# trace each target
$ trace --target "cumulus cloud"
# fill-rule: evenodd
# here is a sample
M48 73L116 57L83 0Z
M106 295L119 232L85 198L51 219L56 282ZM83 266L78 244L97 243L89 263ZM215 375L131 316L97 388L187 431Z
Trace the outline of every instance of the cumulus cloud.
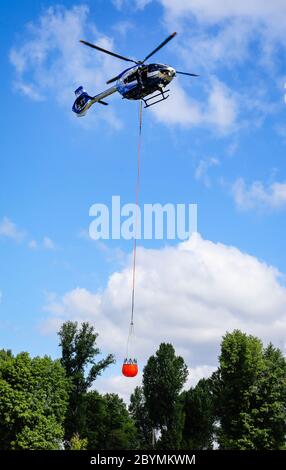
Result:
M218 159L213 157L205 159L201 159L198 164L195 171L195 177L197 180L202 182L206 187L210 187L211 183L210 176L209 178L208 170L213 167L218 166L220 163Z
M38 248L38 244L36 240L30 240L28 244L28 247L33 250L36 250Z
M21 242L27 235L27 234L24 230L20 230L14 222L7 217L3 217L0 221L0 238L9 238L17 242ZM40 243L34 239L27 241L27 245L30 249L35 250L42 248L46 250L55 250L56 246L52 239L46 236L45 236L41 243Z
M225 20L225 19L241 17L244 18L253 18L258 21L262 21L268 24L279 26L285 25L283 17L286 13L286 5L284 0L277 0L274 2L261 2L261 0L243 0L240 2L234 2L231 0L217 0L214 2L211 0L178 0L175 2L172 0L159 0L162 5L167 9L169 13L175 17L184 17L187 15L197 16L200 20L212 23Z
M133 4L134 8L137 9L144 9L148 4L152 2L152 0L133 0L133 2L129 0L112 0L113 3L115 7L119 10L123 9L124 8L130 8L130 4L134 3Z
M254 181L248 188L243 178L238 178L232 186L232 193L237 207L242 210L261 209L272 209L274 210L286 208L286 182L275 182L265 186L264 183L260 181Z
M201 365L203 366L198 366L193 368L189 368L189 373L187 381L184 388L187 390L191 387L195 387L199 381L203 378L207 378L211 376L212 374L216 369L216 367L207 365Z
M119 364L110 369L110 372L114 371L114 375L111 375L108 377L105 375L99 377L96 382L96 389L101 393L117 393L127 403L129 403L131 394L134 390L136 386L142 385L142 369L136 377L131 380L118 373L118 369L120 368L120 364ZM185 390L189 390L191 387L195 387L199 381L203 378L209 378L216 369L216 366L203 365L192 368L188 368L188 377L184 387Z
M225 84L217 80L213 80L209 90L206 94L206 99L200 101L189 97L177 80L172 86L171 94L167 101L162 102L151 109L157 120L169 125L180 125L184 127L204 126L212 128L219 133L224 134L232 131L236 128L238 111L239 106L237 100Z
M240 121L252 125L261 122L269 112L269 108L273 107L273 98L270 94L269 85L265 83L268 75L281 75L281 63L277 59L279 46L286 47L284 18L286 11L286 5L283 0L269 3L258 0L237 2L221 0L217 1L209 0L155 0L162 5L166 29L170 32L176 29L180 34L170 46L176 58L174 62L179 69L200 74L204 84L210 89L203 103L206 112L201 114L201 100L194 109L193 103L178 98L178 104L183 101L182 116L178 116L176 122L188 125L195 123L203 124L208 121L208 125L222 128L226 131L231 130L234 112L237 118L238 104L240 102ZM230 71L232 79L232 92L227 93L228 102L225 101L226 87L223 94L218 88L216 94L212 93L214 76L220 77L220 85L224 79L228 84ZM170 123L177 118L178 112L169 117ZM257 77L255 90L252 87L254 77ZM206 100L209 105L214 104L213 111L207 107ZM252 59L255 53L255 65ZM250 78L248 73L250 69L252 73ZM260 95L263 89L264 96ZM237 74L232 74L235 69ZM221 113L216 112L221 109Z
M112 39L99 32L96 26L90 19L88 6L81 5L67 9L61 6L48 8L38 20L28 25L23 39L20 45L14 46L10 52L10 61L15 68L16 76L14 83L14 88L30 98L39 101L52 96L64 106L70 109L73 98L73 91L81 84L92 94L99 90L106 88L106 80L118 72L118 63L105 54L97 54L80 44L78 40L83 39L95 42L105 48L113 49ZM114 127L118 128L121 124L111 109L104 109L105 113L100 113L100 117L106 120Z
M124 21L120 21L113 26L114 31L124 37L127 35L130 30L134 29L135 25L131 22L122 20Z
M46 236L45 236L41 242L37 242L39 241L33 239L28 242L28 247L32 250L44 249L45 250L51 251L56 249L56 246L53 240L50 238Z
M274 2L262 2L258 0L235 2L231 0L180 0L176 1L170 0L156 0L163 6L166 20L169 27L179 22L180 28L184 28L184 33L188 35L184 42L186 46L181 48L182 55L191 60L191 65L199 63L202 67L209 68L222 63L228 65L247 59L249 55L249 47L253 41L260 41L260 51L262 60L265 55L273 55L275 41L285 44L285 25L284 19L286 12L286 5L284 0L278 0ZM191 35L187 33L190 22L192 22ZM216 29L210 29L215 25Z
M11 221L8 217L3 217L3 218L0 222L0 237L4 237L12 239L18 242L22 240L25 236L25 232L18 229L18 228L15 223Z
M21 94L25 95L31 99L39 102L44 100L44 98L38 90L36 86L33 84L26 83L22 80L19 80L14 83L14 90L21 93Z
M56 248L55 245L55 244L49 237L45 236L43 240L43 248L47 250L54 250Z
M116 393L122 398L123 398L126 403L129 403L131 393L133 392L136 386L140 386L142 382L142 371L135 377L131 380L125 377L121 374L118 374L118 370L120 367L120 365L113 367L115 374L106 378L106 375L100 376L96 381L96 388L99 392L104 394L107 393Z
M183 356L191 369L191 380L196 381L204 375L209 375L216 365L220 341L223 334L236 328L258 336L265 340L280 344L286 333L286 289L284 285L284 279L278 270L233 247L205 240L197 234L175 247L168 247L159 250L139 248L138 254L135 319L136 334L133 353L139 358L140 365L145 363L148 357L153 354L161 342L171 342L175 347L177 352ZM42 332L56 331L64 320L88 321L94 324L95 328L99 333L99 344L102 350L116 353L119 365L125 354L126 339L130 318L131 274L129 265L111 275L105 288L99 292L92 292L84 288L76 288L59 297L55 295L46 302L45 310L50 313L42 326ZM118 379L113 378L107 380L106 385L113 381L115 387L121 387Z

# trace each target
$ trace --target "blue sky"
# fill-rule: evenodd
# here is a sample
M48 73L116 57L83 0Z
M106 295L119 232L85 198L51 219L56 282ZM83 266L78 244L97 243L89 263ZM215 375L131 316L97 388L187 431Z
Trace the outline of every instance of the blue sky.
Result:
M124 240L95 243L85 236L90 224L89 207L96 202L110 204L112 195L120 195L123 203L134 201L138 120L138 105L114 95L108 99L109 107L94 106L85 118L76 120L71 111L74 88L83 84L91 94L104 90L106 80L125 68L125 63L79 45L80 37L128 56L142 58L168 35L177 30L178 36L154 57L158 62L167 63L180 70L198 73L200 78L176 77L172 83L170 99L143 113L143 134L141 203L198 203L198 246L183 247L188 253L183 264L179 241L140 241L138 288L138 354L143 360L155 350L161 340L171 340L186 357L194 377L208 373L216 363L219 339L225 330L238 326L284 348L285 316L284 277L277 272L285 273L286 137L284 88L286 43L284 35L285 1L261 7L258 0L240 2L236 7L232 2L150 0L33 2L1 3L2 137L0 184L1 191L0 206L0 325L1 347L38 354L58 355L56 331L59 324L68 319L92 321L101 335L103 352L116 352L119 362L124 354L129 315L131 242ZM102 390L113 389L125 394L126 386L119 378L117 365L102 381ZM172 332L172 321L163 309L167 304L180 320L180 328L198 332L188 339ZM199 294L199 309L209 325L208 315L213 315L213 327L200 326L193 310ZM248 301L260 307L248 315L241 305ZM149 291L147 279L153 277L155 293ZM150 329L156 329L158 321L160 336L149 336ZM169 284L174 290L172 299L165 297ZM248 275L250 292L242 286ZM210 277L202 276L201 265ZM227 282L233 274L233 284Z

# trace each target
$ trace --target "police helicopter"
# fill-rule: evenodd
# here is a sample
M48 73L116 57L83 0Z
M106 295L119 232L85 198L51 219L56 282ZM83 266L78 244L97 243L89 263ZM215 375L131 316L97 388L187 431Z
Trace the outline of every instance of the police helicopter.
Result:
M81 43L112 56L128 62L136 64L106 82L108 84L116 82L113 86L94 96L89 95L82 86L78 87L75 91L76 99L73 105L72 109L77 116L84 116L89 108L95 103L99 103L103 105L108 105L103 99L116 92L119 92L123 98L131 100L143 100L146 108L167 99L170 96L166 94L171 90L164 90L177 74L198 77L198 75L191 73L177 71L171 66L157 63L145 64L146 61L170 41L177 33L175 32L169 36L157 47L141 61L128 58L88 42L84 40L80 40Z

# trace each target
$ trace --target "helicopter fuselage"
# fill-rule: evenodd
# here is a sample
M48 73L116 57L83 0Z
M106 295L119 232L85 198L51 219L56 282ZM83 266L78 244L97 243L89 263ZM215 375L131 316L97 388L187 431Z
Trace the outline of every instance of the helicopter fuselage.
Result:
M157 91L162 96L157 102L167 98L167 97L164 93L164 89L172 80L175 77L176 73L175 69L170 66L162 64L146 64L142 65L137 65L127 69L120 74L114 86L92 97L81 87L75 90L76 98L72 109L78 117L84 116L89 108L95 103L107 104L102 100L106 97L118 91L124 99L133 100L138 100L143 99L146 106L148 99L145 100L144 98L152 94ZM157 94L153 97L156 98Z
M146 64L142 65L137 65L126 70L120 75L116 83L117 90L122 96L124 98L132 100L136 100L141 99L157 91L162 91L172 80L176 75L175 69L170 66L162 64Z

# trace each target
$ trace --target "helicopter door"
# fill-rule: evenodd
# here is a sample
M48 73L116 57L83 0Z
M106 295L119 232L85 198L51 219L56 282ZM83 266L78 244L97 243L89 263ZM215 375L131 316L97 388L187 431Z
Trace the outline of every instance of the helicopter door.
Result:
M142 81L143 81L144 84L147 80L148 66L144 66L146 67L142 67L140 72Z
M129 83L136 82L137 84L137 72L138 71L130 73L124 80L125 85L126 84L131 84Z

